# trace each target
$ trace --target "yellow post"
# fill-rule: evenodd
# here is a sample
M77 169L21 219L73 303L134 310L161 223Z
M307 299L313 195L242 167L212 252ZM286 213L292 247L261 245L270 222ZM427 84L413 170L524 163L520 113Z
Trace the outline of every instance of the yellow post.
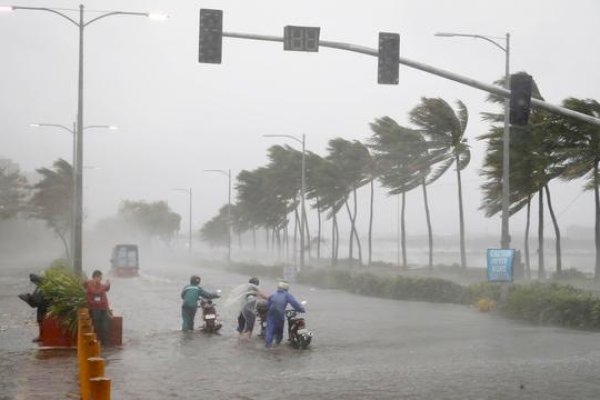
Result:
M87 359L88 364L89 376L90 378L103 377L105 373L105 363L104 358L100 357L91 357Z
M103 377L90 378L91 396L91 400L110 400L110 396L111 378Z
M84 333L82 341L82 360L86 360L91 357L97 357L99 354L99 345L96 339L96 333ZM90 398L89 370L87 361L83 361L80 366L80 380L81 396L82 400L89 400Z

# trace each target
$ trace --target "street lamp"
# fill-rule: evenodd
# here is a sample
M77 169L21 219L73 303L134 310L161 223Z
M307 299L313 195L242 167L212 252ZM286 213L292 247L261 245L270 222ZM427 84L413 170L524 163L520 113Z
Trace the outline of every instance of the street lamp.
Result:
M266 134L262 137L271 137L288 138L296 141L302 145L302 151L301 174L301 216L300 221L301 225L300 229L301 231L300 240L300 265L298 269L298 272L302 270L304 266L304 236L305 202L305 134L303 134L301 140L298 136L288 135Z
M504 121L503 144L503 155L502 166L503 170L502 177L502 209L501 244L501 248L508 249L510 245L509 224L509 205L510 185L509 181L510 165L509 152L510 154L510 134L509 111L509 98L505 96L504 105ZM505 88L510 91L510 74L509 70L510 52L510 34L506 33L504 38L500 37L487 36L474 34L464 34L443 32L441 33L436 33L435 36L444 37L467 37L486 40L503 51L505 54ZM505 39L505 45L503 46L494 39Z
M214 172L222 174L228 177L228 203L227 216L228 222L227 220L228 236L228 262L231 263L231 255L232 233L232 229L231 206L231 169L226 170L228 171L216 169L207 169L203 172Z
M191 252L192 246L192 188L187 189L181 188L175 188L174 191L181 191L185 192L189 194L189 225L188 246L188 252L192 253Z
M47 123L34 123L30 124L30 127L38 128L41 127L53 127L61 129L66 131L72 134L73 138L72 153L73 184L74 196L75 200L76 192L76 183L75 170L77 149L76 140L76 124L77 123L73 122L73 129L69 128L66 126L61 124ZM75 224L76 216L76 210L77 209L73 208L72 224L71 233L71 251L73 252L76 246L75 239L75 234L76 228ZM118 127L111 125L92 125L83 127L84 132L87 129L99 128L113 130L117 130Z
M9 12L19 10L42 11L53 13L65 19L76 26L79 32L78 83L78 99L76 133L76 165L74 166L75 184L75 209L74 256L73 265L74 271L77 275L81 275L82 269L82 191L83 181L82 177L83 153L83 60L84 38L84 28L97 21L104 18L117 15L123 15L142 16L154 19L165 19L168 17L156 14L138 12L110 11L84 22L84 5L80 3L79 10L79 21L70 17L56 9L41 7L9 6L0 6L0 12Z

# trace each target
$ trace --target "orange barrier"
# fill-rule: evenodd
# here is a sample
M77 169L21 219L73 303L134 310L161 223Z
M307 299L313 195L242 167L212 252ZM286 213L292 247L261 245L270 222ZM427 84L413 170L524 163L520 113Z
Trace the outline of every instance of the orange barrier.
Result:
M78 330L76 339L81 395L81 400L110 400L110 392L111 380L105 377L105 362L103 358L99 357L101 349L100 344L96 337L87 309L80 309L78 315ZM118 344L121 345L121 333L122 322L118 321L118 336L116 336L111 328L111 336L118 340Z

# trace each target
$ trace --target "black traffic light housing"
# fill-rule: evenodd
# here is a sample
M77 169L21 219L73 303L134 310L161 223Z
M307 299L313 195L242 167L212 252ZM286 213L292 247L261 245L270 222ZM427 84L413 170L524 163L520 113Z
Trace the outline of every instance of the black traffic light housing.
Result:
M399 34L393 33L380 32L379 35L378 62L378 84L398 84L399 78L399 49L400 41Z
M284 27L284 50L295 51L318 52L319 48L320 27L293 26L289 25Z
M530 75L523 73L511 75L510 82L510 124L514 125L523 126L527 125L530 112L531 98L533 81Z
M222 28L223 14L222 10L205 9L201 9L200 14L199 52L199 63L211 63L220 64L222 56Z

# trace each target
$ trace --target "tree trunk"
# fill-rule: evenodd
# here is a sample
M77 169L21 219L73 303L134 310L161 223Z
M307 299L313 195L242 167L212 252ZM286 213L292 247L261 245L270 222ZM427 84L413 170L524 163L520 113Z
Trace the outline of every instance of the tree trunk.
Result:
M297 233L298 233L300 229L299 224L299 216L297 208L295 208L294 211L294 216L295 222L294 229L293 248L294 260L294 264L297 265L298 252L297 251ZM302 249L299 251L303 251Z
M548 185L546 183L545 187L547 204L549 209L550 215L552 219L555 232L556 242L555 241L556 255L556 271L559 275L562 271L561 242L561 238L560 231L556 217L552 206L550 194Z
M460 246L461 268L466 269L467 264L465 242L464 215L463 210L462 187L461 179L461 175L459 167L459 156L457 150L456 155L456 169L457 175L458 189L459 211L460 242Z
M333 214L332 233L332 257L333 265L336 265L338 260L339 240L339 229L337 221L337 214Z
M538 279L545 279L544 251L544 218L543 213L543 189L539 189L538 194L538 204L539 202L538 211L539 214L538 221Z
M595 246L596 250L595 267L594 280L600 280L600 200L598 176L598 169L599 161L596 161L594 165L593 171L594 175L594 184L595 206Z
M320 200L318 195L316 199L317 203L317 209L318 223L317 244L317 265L320 261L320 257L321 237L321 231L322 227L321 214Z
M72 260L69 245L66 239L66 235L56 230L55 231L61 240L65 249L65 255L67 259Z
M349 241L349 261L352 266L353 263L353 234L352 217L350 209L347 201L346 200L345 204L348 215L351 223Z
M531 200L531 195L528 196L527 207L526 227L525 232L525 240L524 245L525 251L526 267L526 271L527 279L531 279L531 268L530 261L529 240L530 222Z
M306 249L308 253L308 259L310 263L311 257L311 240L309 231L309 227L306 212L306 206L304 209L303 216L302 216L304 220L304 228L305 232L302 233L305 234L305 243Z
M362 249L359 237L357 231L356 227L357 207L357 196L356 189L353 190L354 209L354 213L352 221L353 230L355 237L357 245L359 266L363 266L362 259Z
M402 194L402 198L401 221L401 242L402 250L403 268L406 269L408 268L407 262L406 241L405 218L405 206L406 202L405 197L405 193L403 190Z
M372 230L373 226L374 206L374 180L371 180L370 185L370 213L369 220L368 243L368 265L370 266L372 262Z
M428 203L427 193L425 181L423 177L422 181L422 185L424 202L428 230L429 250L429 269L433 270L433 243L432 230L430 218L430 213Z

